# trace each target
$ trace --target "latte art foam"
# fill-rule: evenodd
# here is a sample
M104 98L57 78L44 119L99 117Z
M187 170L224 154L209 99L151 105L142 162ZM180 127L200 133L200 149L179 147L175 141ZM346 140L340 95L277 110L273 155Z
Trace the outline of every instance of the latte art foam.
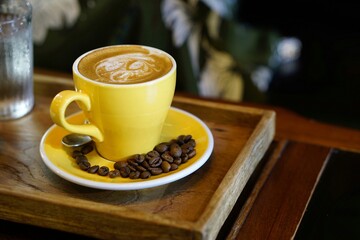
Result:
M97 50L84 57L80 62L78 66L79 72L86 77L96 81L109 83L122 84L126 84L139 83L154 80L166 74L172 67L172 61L164 54L155 50L150 49L138 46L117 46Z
M138 54L129 54L117 56L105 59L96 64L95 71L99 79L107 79L104 81L116 82L120 83L123 82L127 83L134 82L141 82L145 81L153 76L155 76L162 72L160 66L156 65L156 61L153 57L142 54L136 53Z

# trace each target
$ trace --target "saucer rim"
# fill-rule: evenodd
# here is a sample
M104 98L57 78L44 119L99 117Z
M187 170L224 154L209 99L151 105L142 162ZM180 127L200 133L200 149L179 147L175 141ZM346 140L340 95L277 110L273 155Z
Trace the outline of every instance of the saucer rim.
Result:
M110 190L137 190L155 187L167 184L176 181L185 177L191 174L200 168L210 157L213 151L214 145L214 138L208 126L198 117L191 113L179 108L171 106L170 110L186 115L201 125L207 136L208 142L205 152L200 156L198 160L185 168L168 175L154 179L147 180L142 182L128 182L124 183L102 182L84 178L82 177L71 174L69 172L59 168L49 158L46 153L45 148L45 141L48 135L58 126L54 124L48 128L46 132L43 135L40 142L40 154L43 161L48 168L57 175L62 178L70 182L83 186L97 189ZM70 115L66 118L70 118L82 114L82 112L78 112Z

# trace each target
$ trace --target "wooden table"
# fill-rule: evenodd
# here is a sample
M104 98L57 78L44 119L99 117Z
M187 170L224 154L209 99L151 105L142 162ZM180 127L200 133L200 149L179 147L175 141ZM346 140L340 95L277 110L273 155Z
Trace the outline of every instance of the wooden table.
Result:
M217 233L217 239L289 239L295 237L311 198L329 159L334 153L334 149L346 152L356 153L360 151L360 131L317 122L313 120L304 118L290 111L278 107L248 104L226 103L213 100L204 100L178 94L175 99L178 106L196 101L206 104L219 104L220 107L231 108L239 106L244 106L272 111L276 112L276 131L274 139L261 160L251 174L226 220ZM39 115L47 112L52 97L62 89L73 89L72 82L67 75L51 76L51 84L49 84L49 75L41 72L36 75L35 90L37 98L37 109L27 117L31 119L32 125L19 128L19 123L11 125L0 122L0 131L2 136L6 135L8 141L1 141L0 149L11 149L0 154L2 168L6 167L5 156L10 161L14 158L21 158L24 152L16 152L16 146L23 151L32 151L20 137L38 142L43 132L36 134L26 134L26 127L44 129L52 124L49 116ZM85 239L93 237L100 237L97 235L91 236L88 231L74 231L70 234L62 222L62 228L57 229L55 224L50 225L53 229L49 229L46 224L40 224L35 221L29 222L24 214L15 218L0 211L0 224L0 238L11 239L33 239L52 238L77 237L77 239ZM11 178L18 175L18 169L8 168L6 174ZM78 195L85 194L105 194L94 191L87 192L80 187ZM67 194L77 197L72 188ZM35 185L28 184L31 188L40 189ZM19 168L25 171L33 171L20 166ZM189 238L202 238L198 234ZM212 128L222 128L213 124ZM13 126L12 130L9 126Z

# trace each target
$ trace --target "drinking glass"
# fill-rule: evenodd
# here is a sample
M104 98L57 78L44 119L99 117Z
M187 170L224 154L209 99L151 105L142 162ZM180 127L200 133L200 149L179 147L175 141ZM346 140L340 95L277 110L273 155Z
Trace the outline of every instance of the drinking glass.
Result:
M32 31L31 21L32 17L32 8L30 3L25 0L0 0L0 120L7 120L20 118L30 112L34 105L33 80L33 54Z

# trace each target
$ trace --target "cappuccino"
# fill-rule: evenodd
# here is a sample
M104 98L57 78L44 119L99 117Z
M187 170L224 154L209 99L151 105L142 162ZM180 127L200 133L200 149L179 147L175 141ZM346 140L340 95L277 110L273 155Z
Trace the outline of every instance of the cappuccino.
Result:
M176 72L177 68L175 59L167 53L151 47L134 45L118 45L92 50L78 57L73 64L73 70L74 90L64 90L55 96L50 107L50 114L54 122L70 132L91 136L95 143L97 153L104 158L114 161L124 159L137 153L148 152L160 141L163 126L173 99L176 83ZM87 124L77 124L69 123L66 119L66 109L72 102L76 102L83 112Z
M95 81L114 84L127 84L140 83L150 81L166 75L171 69L173 64L169 57L163 53L155 49L143 47L144 46L128 45L121 46L114 46L95 50L84 56L80 61L78 67L79 72L85 77Z

